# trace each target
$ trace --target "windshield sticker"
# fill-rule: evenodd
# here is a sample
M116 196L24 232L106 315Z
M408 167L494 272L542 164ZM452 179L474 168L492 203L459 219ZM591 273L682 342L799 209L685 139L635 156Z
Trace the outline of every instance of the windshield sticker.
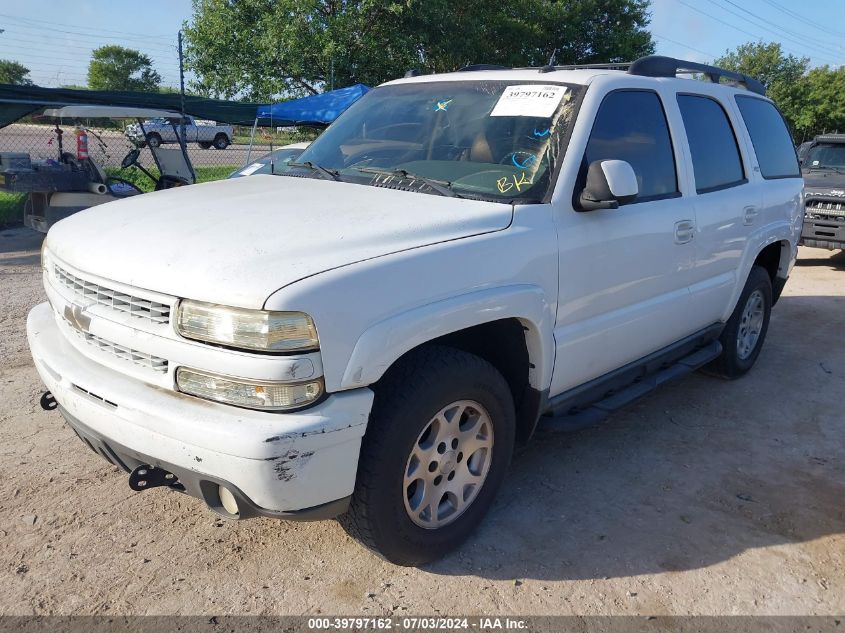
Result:
M264 165L261 163L253 163L239 172L240 175L244 176L248 176L252 174Z
M512 163L518 168L524 170L530 168L531 165L536 162L537 156L528 152L513 152L512 157Z
M515 187L516 187L518 192L521 192L522 188L526 186L533 186L533 179L528 178L525 172L521 172L518 176L514 173L512 183L507 176L498 179L496 182L498 190L502 193L506 193Z
M507 87L502 94L490 114L491 117L504 116L517 116L549 118L553 115L563 97L567 91L567 87L559 85L517 85Z
M450 103L454 100L452 99L437 101L433 107L433 110L437 112L444 111L448 111Z
M536 137L543 138L549 135L550 133L550 128L547 128L541 131L534 127L533 134Z

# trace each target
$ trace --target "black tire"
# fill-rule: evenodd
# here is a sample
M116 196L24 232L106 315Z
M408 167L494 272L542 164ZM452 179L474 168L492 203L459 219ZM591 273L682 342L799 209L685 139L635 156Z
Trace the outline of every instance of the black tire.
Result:
M723 350L720 356L704 368L706 372L728 379L735 379L747 373L754 364L762 348L768 330L773 296L771 279L768 272L760 266L753 266L736 306L720 337ZM751 352L743 355L739 338L739 333L745 325L743 319L751 296L759 290L763 300L762 324Z
M208 142L198 142L199 147L202 149L210 149L212 145L212 143Z
M362 443L355 489L349 510L340 520L347 532L391 562L399 565L416 566L439 558L462 543L475 529L489 509L506 473L513 452L515 431L514 403L506 381L490 363L474 355L448 347L428 346L412 352L398 363L379 383L368 427ZM449 405L462 400L470 400L481 405L491 420L493 441L487 475L462 513L445 525L432 529L421 527L412 520L406 507L404 477L412 450L417 448L420 437L436 414ZM469 467L470 455L464 464ZM440 496L440 505L447 496ZM460 462L462 453L455 458Z
M215 137L213 143L214 149L222 150L226 149L230 143L228 138L225 134L221 133Z
M162 143L162 139L160 135L156 133L151 133L146 136L147 142L150 148L155 148L159 147Z

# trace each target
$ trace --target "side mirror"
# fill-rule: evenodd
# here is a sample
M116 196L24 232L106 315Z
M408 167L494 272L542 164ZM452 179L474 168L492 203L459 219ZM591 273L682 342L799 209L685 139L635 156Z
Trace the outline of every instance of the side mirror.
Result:
M638 183L634 170L628 162L620 160L601 160L590 163L587 174L586 185L579 198L580 210L587 211L602 209L615 209L634 200L638 194Z

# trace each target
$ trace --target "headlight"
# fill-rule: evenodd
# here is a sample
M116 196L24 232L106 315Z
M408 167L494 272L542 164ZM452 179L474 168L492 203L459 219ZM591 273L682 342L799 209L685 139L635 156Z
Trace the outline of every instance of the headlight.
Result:
M270 352L286 352L318 349L319 345L316 329L311 317L301 312L284 312L242 309L187 300L179 302L176 324L177 331L186 338L214 343L240 349Z
M49 272L49 266L50 264L46 236L42 243L41 250L41 265L43 270Z
M261 410L278 411L299 408L313 403L323 395L323 385L322 380L296 384L288 384L273 382L254 381L232 378L181 367L176 371L176 380L178 388L181 392L202 398L227 404Z

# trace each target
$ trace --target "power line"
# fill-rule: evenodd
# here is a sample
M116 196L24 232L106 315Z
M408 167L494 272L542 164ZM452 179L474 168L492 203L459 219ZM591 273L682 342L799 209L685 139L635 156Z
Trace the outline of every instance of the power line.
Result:
M27 23L36 23L64 27L78 28L84 31L105 32L116 34L132 36L143 39L163 39L172 40L172 35L152 35L145 33L119 31L111 29L106 30L93 28L85 25L76 25L63 22L62 23L10 15L6 14L0 14L0 17L3 17Z
M123 35L118 36L114 35L98 35L86 33L82 33L49 27L41 26L32 26L24 24L13 24L12 26L17 29L21 29L25 31L31 31L37 34L41 34L43 30L72 35L77 35L82 37L102 40L106 40L113 43L122 40L138 40L144 42L144 46L151 49L166 50L172 50L174 47L158 43L151 44L149 40L141 37L135 38ZM70 38L66 38L72 42L80 42L85 43L85 40L81 40ZM136 46L140 45L129 42Z
M835 30L826 25L816 22L794 11L783 6L774 0L763 0L769 5L783 12L793 19L795 19L807 25L818 29L830 35L845 37L845 32Z
M678 0L679 3L707 17L728 27L738 31L755 39L756 40L766 39L758 34L752 33L702 10L682 0ZM803 55L801 53L789 48L785 47L783 48L789 52L799 55ZM815 55L816 58L821 58L817 55ZM830 62L834 64L838 62Z
M718 56L703 50L695 48L683 43L677 41L659 34L652 32L652 35L657 38L684 48L707 56L711 59L715 59Z
M767 19L757 15L737 4L731 0L719 0L719 2L724 2L738 9L756 20L775 27L774 29L769 28L761 24L751 23L756 27L761 28L780 37L784 37L798 44L823 53L837 55L839 52L826 47L824 43L818 44L805 41L812 36L791 31ZM744 20L749 19L726 7L716 3L716 0L708 0L712 4Z

